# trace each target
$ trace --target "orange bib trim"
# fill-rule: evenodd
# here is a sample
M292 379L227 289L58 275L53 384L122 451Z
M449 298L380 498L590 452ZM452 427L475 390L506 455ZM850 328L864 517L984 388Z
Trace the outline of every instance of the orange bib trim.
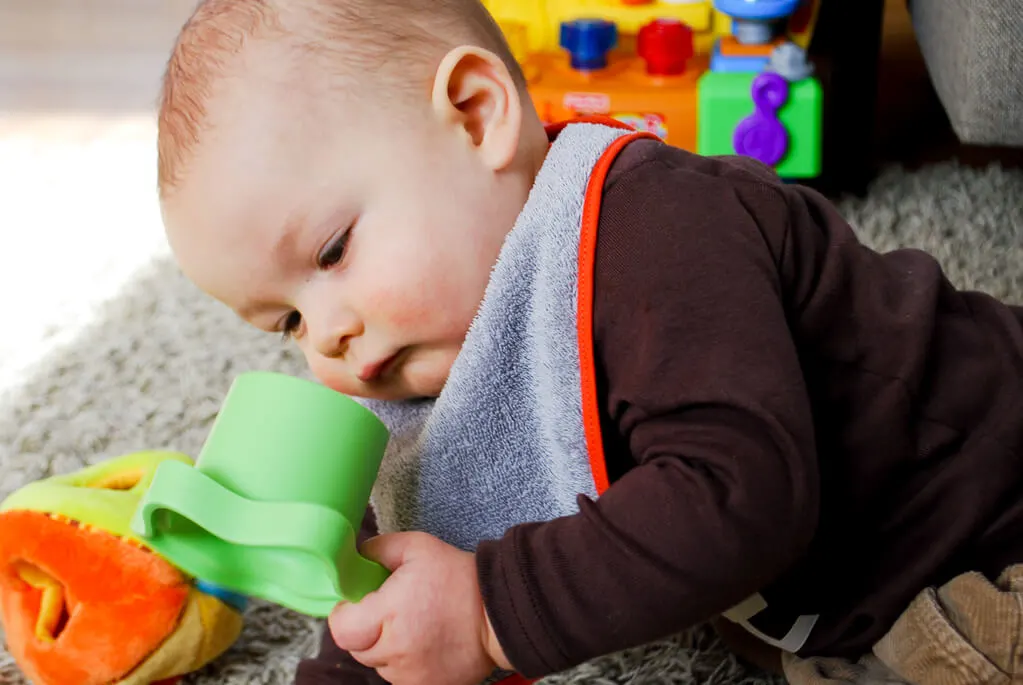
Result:
M610 485L603 444L599 400L597 389L593 333L594 274L600 213L607 174L621 150L634 141L645 138L660 140L656 135L646 132L637 132L616 140L604 153L595 167L589 181L584 202L578 263L578 296L577 331L582 390L582 407L584 430L591 469L598 496L603 494ZM623 128L632 128L612 119L597 119L593 122Z
M577 338L581 380L583 426L591 471L598 497L610 487L602 439L599 399L597 390L593 330L594 273L600 213L607 174L618 155L629 143L642 138L660 140L655 134L636 131L631 127L614 119L605 117L581 117L547 126L548 137L553 138L570 123L594 123L635 132L618 139L608 147L596 164L588 182L584 202L578 260ZM500 685L530 685L539 681L516 674L500 680Z

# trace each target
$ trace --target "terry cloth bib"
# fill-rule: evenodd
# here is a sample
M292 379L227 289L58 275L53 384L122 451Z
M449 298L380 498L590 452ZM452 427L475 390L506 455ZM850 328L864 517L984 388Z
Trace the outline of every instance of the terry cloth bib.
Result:
M545 521L578 512L577 496L598 496L584 429L578 317L578 266L585 199L594 167L616 140L635 135L631 130L589 123L568 124L553 141L522 212L504 242L480 308L438 398L400 403L362 400L388 427L392 434L371 500L381 531L422 530L464 550L473 550L481 540L500 538L507 529L519 523Z
M401 402L359 400L383 421L392 433L371 498L380 532L423 531L470 552L484 539L498 539L513 525L551 520L578 512L577 497L597 498L608 486L599 427L591 343L592 271L600 199L606 172L619 150L634 138L654 136L600 123L571 123L563 128L553 142L524 207L503 245L482 302L441 394L435 399ZM817 617L799 617L790 634L777 641L755 629L749 620L768 609L764 598L757 594L725 615L766 641L794 653L805 641Z

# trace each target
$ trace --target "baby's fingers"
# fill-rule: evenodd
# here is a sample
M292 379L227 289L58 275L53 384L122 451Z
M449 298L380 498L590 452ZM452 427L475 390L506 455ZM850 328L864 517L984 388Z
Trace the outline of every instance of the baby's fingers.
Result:
M381 637L383 620L382 606L376 593L371 593L357 603L341 602L333 611L328 620L328 625L335 643L343 650L350 652L363 652L375 646Z
M435 539L425 533L415 532L403 532L380 535L369 539L360 547L360 553L367 558L375 561L392 572L396 570L408 561L411 553L425 549L433 549L435 545Z

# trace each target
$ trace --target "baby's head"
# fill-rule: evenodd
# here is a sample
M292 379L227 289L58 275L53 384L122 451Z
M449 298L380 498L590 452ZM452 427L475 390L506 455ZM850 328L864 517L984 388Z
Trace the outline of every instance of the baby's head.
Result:
M159 122L159 175L161 202L170 245L186 276L253 325L295 338L315 375L327 385L347 394L388 399L433 396L439 392L475 314L504 239L522 209L548 146L545 134L500 31L476 0L210 0L202 3L180 35L166 72Z

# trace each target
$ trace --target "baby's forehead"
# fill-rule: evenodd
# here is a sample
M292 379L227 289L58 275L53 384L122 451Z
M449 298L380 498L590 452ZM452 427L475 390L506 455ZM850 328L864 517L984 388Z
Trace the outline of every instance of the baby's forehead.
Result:
M218 245L229 246L240 239L250 244L281 227L288 217L310 210L300 205L316 199L317 175L323 172L324 162L335 148L330 123L312 115L300 97L286 97L256 89L247 94L226 95L211 101L210 124L182 169L178 183L162 195L162 206L169 232L178 231L184 240L201 246Z
M496 51L513 64L499 30L479 0L434 0L428 3L402 0L201 0L193 15L180 32L165 72L160 111L160 190L177 184L194 147L207 135L211 113L222 94L239 85L256 91L246 93L249 102L262 93L286 102L303 101L303 110L332 104L332 96L347 94L357 101L387 104L380 93L428 98L433 70L445 51L467 41Z
M162 201L166 237L176 262L184 274L202 290L234 308L250 297L253 281L266 280L272 274L273 254L279 235L279 227L267 216L265 221L254 220L261 213L267 215L265 207L253 207L250 214L245 206L250 202L235 191L242 179L237 178L218 186L192 184L190 179Z

